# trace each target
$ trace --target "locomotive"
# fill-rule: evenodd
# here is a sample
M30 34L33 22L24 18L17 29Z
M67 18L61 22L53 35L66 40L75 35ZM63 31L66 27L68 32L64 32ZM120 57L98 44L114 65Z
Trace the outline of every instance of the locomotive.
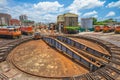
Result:
M102 27L100 26L95 26L94 30L95 32L99 32L102 31Z
M33 33L33 27L31 26L21 26L20 29L22 34L28 35L32 35Z
M12 26L2 26L4 27L0 27L0 37L11 38L20 38L21 36L21 32L18 27Z
M103 33L112 32L114 31L114 27L108 26L104 26L103 29Z
M115 29L116 30L113 32L118 33L120 34L120 26L116 26Z
M42 38L41 34L39 33L41 32L35 32L34 35L34 39L36 40Z

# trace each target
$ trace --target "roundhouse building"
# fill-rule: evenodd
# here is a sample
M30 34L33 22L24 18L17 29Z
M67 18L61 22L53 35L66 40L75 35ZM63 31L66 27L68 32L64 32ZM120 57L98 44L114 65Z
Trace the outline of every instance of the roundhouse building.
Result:
M57 27L58 25L57 30L61 33L62 30L63 32L64 22L64 16L62 15L58 15L57 18Z
M63 15L64 17L64 25L67 26L78 26L78 15L71 13L67 13Z
M57 19L57 23L59 31L62 31L62 33L64 28L65 30L65 27L74 27L78 26L78 15L76 14L70 13L66 13L62 15L58 15Z
M11 15L9 14L4 13L0 13L0 25L10 25Z

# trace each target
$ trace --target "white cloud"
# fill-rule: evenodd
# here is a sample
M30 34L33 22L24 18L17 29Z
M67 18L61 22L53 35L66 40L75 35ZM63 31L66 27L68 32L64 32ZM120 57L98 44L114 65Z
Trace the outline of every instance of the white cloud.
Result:
M98 18L98 15L94 15L93 17Z
M60 10L60 7L61 9L64 5L59 4L58 1L54 1L56 2L39 2L38 4L34 4L34 8L43 12L47 12L45 13L52 12L50 13L55 12L59 10Z
M7 0L0 0L0 7L2 5L6 5L7 4Z
M72 4L68 7L68 11L69 10L72 12L77 12L82 9L88 9L102 6L104 5L105 1L95 0L74 0Z
M70 12L75 13L79 15L79 20L81 15L80 10L84 9L88 9L102 6L104 5L105 1L95 0L74 0L72 4L65 8L63 4L61 4L57 1L52 2L46 1L41 2L34 4L30 3L32 4L28 3L14 3L14 0L13 1L13 2L8 1L10 2L7 1L9 0L0 0L0 7L3 2L4 3L5 3L2 8L1 6L0 8L0 12L3 12L11 14L13 18L17 18L18 19L21 14L25 14L27 15L29 19L34 20L37 22L40 21L46 22L45 21L49 22L53 22L57 20L56 19L57 15L62 14L66 12ZM97 14L97 12L95 11L90 12L83 15L98 17Z
M89 12L84 14L83 17L97 17L96 13L97 14L97 12L96 11ZM96 15L96 16L95 15Z
M112 11L111 11L105 16L108 17L115 16L116 13Z
M106 7L112 8L110 7L116 7L120 8L120 0L116 2L113 2L109 3Z
M57 14L55 15L47 14L43 17L44 21L45 21L49 23L50 22L55 22L57 18Z
M43 21L44 23L46 19L48 23L49 20L49 22L52 21L50 22L54 21L52 22L56 21L56 20L58 13L60 13L64 12L64 6L63 8L64 5L59 4L58 1L54 1L56 2L40 2L37 4L27 4L29 3L20 4L10 7L11 6L10 3L6 6L1 7L3 8L0 7L0 12L8 13L11 14L12 18L16 18L19 19L19 16L22 14L26 14L27 15L29 19L34 20L37 22L41 21L42 22Z

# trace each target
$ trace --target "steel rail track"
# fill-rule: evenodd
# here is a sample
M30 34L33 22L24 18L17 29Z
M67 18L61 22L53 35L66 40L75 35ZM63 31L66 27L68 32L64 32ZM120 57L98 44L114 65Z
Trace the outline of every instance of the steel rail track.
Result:
M74 40L67 37L62 36L58 36L57 39L63 42L65 42L65 43L70 45L81 50L83 50L90 53L95 56L98 57L99 57L105 60L110 60L108 59L112 56L110 55L108 55L100 52L91 48L90 48L83 44L75 41Z
M0 62L5 61L5 60L8 61L7 58L8 55L12 49L24 42L28 41L32 39L32 37L28 36L30 37L26 37L19 39L11 41L5 44L0 47ZM0 75L0 79L5 80L9 80L9 78L3 74L1 72Z
M86 48L88 49L90 48L85 46L83 49L80 49L74 45L78 43L79 45L80 43L73 40L71 42L71 43L74 42L72 45L68 43L65 42L69 40L67 40L65 41L60 39L60 38L57 39L67 44L73 49L76 51L81 52L79 53L91 59L92 60L98 61L96 60L100 61L100 63L104 64L108 63L109 60L104 58L104 57L99 56L94 54L92 54L92 52L87 51ZM67 38L65 39L69 39L70 38ZM76 42L76 43L75 44L75 42ZM71 39L70 39L70 40L71 40Z

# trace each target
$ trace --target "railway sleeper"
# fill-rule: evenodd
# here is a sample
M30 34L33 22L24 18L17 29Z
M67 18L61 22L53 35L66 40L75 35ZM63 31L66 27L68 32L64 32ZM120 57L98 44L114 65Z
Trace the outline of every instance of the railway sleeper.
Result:
M98 42L100 40L104 43L110 45L111 45L111 43L107 41L99 39Z
M110 66L106 66L105 69L112 71L113 71L117 74L120 75L120 70L117 69L117 68Z
M119 65L120 63L120 59L115 57L112 57L111 61L114 62L116 61Z
M105 69L104 73L105 72L115 79L119 76L119 73L117 72L113 69L111 69L107 67L103 68Z
M9 78L3 74L1 72L0 74L0 80L9 80Z
M119 70L120 70L120 68L119 64L116 64L112 62L110 62L109 65Z
M107 45L109 44L106 45L105 43L105 45L110 48L115 48L116 46L112 44Z
M103 79L104 77L99 76L96 72L88 73L89 76L91 77L93 80L100 80ZM98 76L99 76L99 77Z
M110 51L113 53L111 54L120 54L120 51L113 51L114 50Z
M88 80L95 80L89 73L84 76L86 76Z
M104 77L108 80L116 80L113 78L105 72L104 71L103 67L102 69L97 70L97 71L100 75Z
M115 57L113 56L118 57L120 56L120 54L112 53L112 57Z
M104 42L100 42L103 43L105 46L106 44L109 48L109 46L113 46L114 47L111 43L106 42L102 41Z
M0 52L0 56L3 56L5 53L4 52Z
M3 60L3 56L0 56L0 61Z
M4 48L4 50L0 50L0 52L4 52L2 53L8 52L9 49L5 50Z
M118 49L109 49L113 52L118 51L120 52L120 49L119 51L120 48Z
M120 47L115 47L113 48L109 48L112 50L120 51Z
M6 56L0 56L0 62L5 61L6 60Z
M16 45L12 45L15 43L12 43L5 46L10 47L14 47Z
M113 58L120 60L120 56L116 55L112 55L112 59Z
M111 59L111 63L113 63L119 65L120 65L120 62L112 60Z
M19 40L18 42L13 43L12 45L16 46L20 44Z
M81 75L79 76L75 76L74 75L73 80L89 80L85 77L87 76Z
M2 50L6 50L10 47L5 46L7 47L2 47L1 46L0 51Z
M9 47L11 49L15 47L15 45L7 45L7 47Z
M89 73L93 78L95 80L106 80L105 77L104 77L100 75L96 72L91 72L93 73Z

